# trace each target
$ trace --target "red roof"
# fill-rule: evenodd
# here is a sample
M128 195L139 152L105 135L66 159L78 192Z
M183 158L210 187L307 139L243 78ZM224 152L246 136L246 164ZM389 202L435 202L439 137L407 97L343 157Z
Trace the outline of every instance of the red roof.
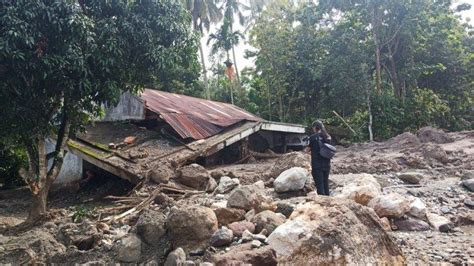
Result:
M197 139L203 139L214 135L220 132L225 128L235 124L241 121L263 121L262 119L240 108L230 104L202 99L183 95L165 92L149 89L145 89L141 96L145 103L146 108L158 114L184 139L188 138Z

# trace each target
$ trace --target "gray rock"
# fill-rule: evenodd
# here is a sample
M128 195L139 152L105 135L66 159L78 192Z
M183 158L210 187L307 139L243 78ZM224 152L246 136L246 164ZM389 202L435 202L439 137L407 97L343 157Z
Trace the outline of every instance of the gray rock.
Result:
M262 244L261 242L257 240L253 240L251 243L252 248L259 248Z
M164 164L154 169L149 170L146 175L148 180L152 180L154 182L158 184L164 183L168 183L170 179L171 178L175 176L174 168L169 164Z
M467 207L472 209L473 207L474 209L474 200L470 199L466 199L465 198L464 203Z
M228 193L238 186L240 183L239 179L235 178L233 178L233 179L227 176L222 176L219 181L219 183L216 189L216 192L222 194Z
M274 188L276 192L282 192L297 191L302 190L308 178L309 174L307 170L303 168L299 167L293 167L284 171L277 177L273 183Z
M431 226L437 230L441 232L447 232L451 231L454 227L454 225L451 221L444 217L433 213L427 213L427 218Z
M212 178L209 173L205 168L198 164L193 164L182 167L178 170L178 181L183 184L190 187L200 190L206 190L209 180Z
M419 173L415 172L403 172L405 173L400 173L398 174L398 178L406 183L411 184L419 184L422 179L423 179L423 175Z
M201 266L214 266L214 264L210 262L202 262L198 265Z
M463 180L474 179L474 171L470 171L463 173L462 177L461 175L461 180Z
M183 266L194 266L197 264L195 262L188 260L189 261L185 261L183 264Z
M230 245L228 244L232 243L233 237L233 231L225 227L222 227L222 228L216 231L212 236L210 240L211 245L215 247L220 247Z
M401 231L426 231L430 230L430 225L427 223L421 220L410 218L406 219L395 219L394 221L394 225Z
M293 212L295 207L293 204L286 202L278 202L277 204L277 208L275 211L276 213L280 213L284 215L285 215L285 217L289 218L292 213Z
M209 243L209 240L214 232L218 229L218 223L217 218L213 210L209 208L201 206L187 206L189 207L176 208L172 208L167 218L166 225L171 240L175 246L179 246L185 249L189 246L196 248L196 246Z
M127 262L129 263L138 262L140 258L141 254L141 240L134 234L130 234L120 240L118 244L117 257L118 260L122 262Z
M166 266L180 266L184 264L186 260L186 255L183 249L181 248L177 248L177 249L173 251L168 255L166 260L164 264Z
M286 217L282 214L278 214L269 210L266 210L255 215L250 221L256 225L255 230L256 232L260 232L264 229L266 230L267 234L269 234L273 232L273 230L286 221Z
M207 184L206 188L206 192L213 192L216 188L218 186L217 183L214 178L210 177Z
M162 239L166 232L165 224L166 222L166 218L164 214L156 211L147 209L140 216L136 224L137 234L141 236L146 243L150 245L155 245Z
M239 209L243 209L247 211L252 209L254 206L258 206L261 201L261 196L259 196L260 190L250 185L246 186L241 186L233 190L229 196L227 203L228 207L238 208Z
M467 179L462 181L462 185L469 190L469 191L474 192L474 179Z

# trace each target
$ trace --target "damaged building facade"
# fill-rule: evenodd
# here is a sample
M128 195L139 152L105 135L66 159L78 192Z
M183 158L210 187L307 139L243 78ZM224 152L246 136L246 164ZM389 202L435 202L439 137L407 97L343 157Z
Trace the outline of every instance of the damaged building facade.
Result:
M155 173L161 169L172 168L194 162L207 166L245 162L254 155L272 152L282 153L291 150L299 150L304 147L305 127L298 125L267 121L240 108L230 104L149 89L145 89L140 95L123 94L117 106L108 107L104 118L86 127L85 132L79 134L68 142L68 150L63 167L57 180L58 183L70 182L81 178L90 170L101 170L134 183L141 182L153 169Z

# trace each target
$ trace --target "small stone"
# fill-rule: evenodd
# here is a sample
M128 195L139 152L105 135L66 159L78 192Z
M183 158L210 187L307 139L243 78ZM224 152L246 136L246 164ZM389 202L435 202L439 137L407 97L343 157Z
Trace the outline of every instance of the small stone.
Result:
M183 249L181 248L177 248L177 249L173 251L168 255L166 260L164 264L166 266L180 266L184 264L186 260L186 255Z
M238 222L234 222L228 225L229 229L232 230L233 234L238 237L242 236L243 232L246 230L247 230L252 233L256 232L255 231L255 225L252 223L248 221L240 221Z
M264 189L265 188L265 184L264 181L260 180L258 181L253 184L256 188L260 189Z
M294 205L286 202L278 202L277 205L277 209L274 211L277 213L282 213L287 218L289 218L293 211L295 207Z
M261 234L255 234L254 236L253 234L253 239L263 242L265 242L267 238L265 235Z
M196 265L195 262L188 260L189 261L185 261L183 265L184 266L195 266Z
M464 203L467 207L472 209L473 207L474 209L474 200L470 199L466 199L465 198Z
M405 173L400 173L398 174L398 178L406 183L411 184L419 184L422 179L423 179L423 175L419 173L415 172L403 172Z
M451 209L448 207L444 206L440 208L440 211L444 214L446 214L451 213Z
M209 262L202 262L198 265L201 266L214 266L214 264Z
M470 178L472 179L467 179L462 181L462 185L467 189L472 192L474 192L474 178Z
M122 262L136 262L140 259L141 253L141 240L134 234L129 234L129 235L120 240L117 253L117 259Z
M252 248L259 248L262 244L261 242L257 240L254 240L251 242Z
M242 234L242 238L241 238L243 242L248 242L253 240L253 234L247 230L245 230Z
M233 239L233 231L225 227L222 227L222 228L216 231L212 236L210 242L212 246L217 247L225 246L231 243Z

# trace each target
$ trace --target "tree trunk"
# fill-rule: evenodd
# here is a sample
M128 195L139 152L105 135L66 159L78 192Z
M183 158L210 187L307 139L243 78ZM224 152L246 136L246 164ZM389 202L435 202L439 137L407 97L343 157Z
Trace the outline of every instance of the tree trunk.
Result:
M367 99L367 104L369 119L368 123L369 141L372 142L373 140L373 133L372 128L373 120L371 107L370 92L370 88L368 85L367 90L367 96L366 101Z
M199 41L199 48L201 59L202 68L204 83L205 88L206 92L207 99L210 100L210 92L207 75L207 71L205 61L204 54L201 41Z
M377 7L374 6L373 13L372 29L374 44L375 44L376 74L376 89L377 93L381 93L381 63L380 46L378 38L379 19L378 15L378 11Z
M236 57L235 52L234 45L232 45L232 50L234 63L236 74L237 80L239 83L240 85L240 76L237 65L236 61Z
M394 95L398 98L403 101L403 90L398 76L396 64L393 55L390 45L387 45L388 49L390 66L390 72L391 80L394 92Z
M47 212L47 199L49 191L49 186L46 186L36 194L33 194L32 201L27 220L26 221L27 223L31 223L36 221L46 214Z

